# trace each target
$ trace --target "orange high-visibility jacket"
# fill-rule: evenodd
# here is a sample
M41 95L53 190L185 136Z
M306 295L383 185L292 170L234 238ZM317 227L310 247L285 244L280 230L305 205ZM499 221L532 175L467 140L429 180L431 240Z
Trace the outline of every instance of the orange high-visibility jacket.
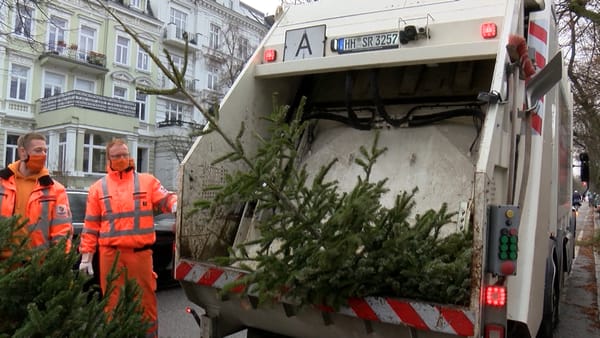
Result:
M133 170L118 172L108 168L108 174L93 184L89 189L86 210L86 215L79 248L81 253L95 253L97 243L101 246L110 246L128 248L141 248L155 244L155 234L153 214L155 210L162 213L171 212L173 206L177 200L177 196L165 189L157 178L150 174L144 173L138 173Z
M44 175L38 179L27 203L26 215L22 215L22 220L28 219L26 227L30 237L30 246L34 248L41 247L48 247L64 238L67 238L67 252L70 250L73 231L71 215L66 190L63 185L52 179L49 175ZM7 218L12 217L14 213L17 193L15 176L12 170L5 168L0 171L0 218Z

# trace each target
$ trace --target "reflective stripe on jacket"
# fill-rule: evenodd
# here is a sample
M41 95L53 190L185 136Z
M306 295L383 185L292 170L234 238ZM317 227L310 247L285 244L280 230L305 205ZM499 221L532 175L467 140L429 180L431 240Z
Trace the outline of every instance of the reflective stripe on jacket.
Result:
M48 247L64 238L67 238L67 251L70 250L73 231L71 216L66 190L63 185L48 176L42 176L36 181L35 186L28 200L25 215L21 215L23 220L27 219L27 229L30 239L30 246L35 248L40 247ZM14 174L9 168L0 170L0 218L7 218L12 217L14 212L17 194L16 187L16 182Z
M154 211L161 212L170 212L176 200L176 196L165 189L157 178L147 173L138 173L132 170L124 172L117 172L109 169L109 173L104 177L93 184L89 190L84 225L81 238L80 252L95 252L97 243L101 246L111 246L129 248L140 248L154 244L155 240L154 219L153 220Z

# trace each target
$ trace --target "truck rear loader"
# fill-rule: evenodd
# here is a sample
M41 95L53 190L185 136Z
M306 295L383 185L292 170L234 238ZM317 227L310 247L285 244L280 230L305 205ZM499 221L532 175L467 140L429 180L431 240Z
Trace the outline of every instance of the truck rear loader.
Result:
M284 300L271 306L258 306L244 296L223 296L218 290L247 273L237 267L213 265L211 259L226 252L217 234L233 224L237 226L238 237L251 231L253 216L248 208L210 221L189 212L200 199L212 199L210 186L223 183L226 175L245 168L233 162L214 162L232 149L215 133L199 136L180 167L175 274L189 299L207 312L202 316L203 338L224 337L241 332L262 332L256 336L325 337L551 337L559 316L559 295L573 258L575 224L571 208L572 174L572 99L560 52L552 3L546 0L323 0L284 9L219 106L220 127L231 135L237 135L242 121L248 131L241 140L249 152L256 151L259 143L252 133L268 138L268 128L264 119L273 109L273 98L295 110L305 97L304 113L315 124L302 165L314 172L334 158L340 159L327 174L349 190L361 170L349 164L361 145L370 145L376 132L379 136L379 144L389 149L373 168L373 176L387 179L391 196L417 187L415 213L422 213L445 203L456 215L448 231L460 231L472 226L473 239L469 305L463 306L422 301L418 299L375 296L349 300L347 304L333 311L315 305L298 310Z

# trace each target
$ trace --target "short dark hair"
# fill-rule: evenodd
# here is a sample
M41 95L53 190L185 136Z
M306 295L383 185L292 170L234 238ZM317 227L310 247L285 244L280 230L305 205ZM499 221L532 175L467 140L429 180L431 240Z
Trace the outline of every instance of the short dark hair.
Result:
M46 137L42 134L35 132L31 132L20 136L19 137L17 141L17 146L20 147L27 148L27 147L33 139L34 140L42 140L46 143Z

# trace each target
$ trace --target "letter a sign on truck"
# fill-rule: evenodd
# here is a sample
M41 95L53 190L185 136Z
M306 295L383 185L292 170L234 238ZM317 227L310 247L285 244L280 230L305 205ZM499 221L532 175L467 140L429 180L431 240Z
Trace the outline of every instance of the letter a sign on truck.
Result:
M320 25L318 26L310 27L286 31L284 57L283 61L299 60L311 58L322 57L324 56L325 48L325 25Z

